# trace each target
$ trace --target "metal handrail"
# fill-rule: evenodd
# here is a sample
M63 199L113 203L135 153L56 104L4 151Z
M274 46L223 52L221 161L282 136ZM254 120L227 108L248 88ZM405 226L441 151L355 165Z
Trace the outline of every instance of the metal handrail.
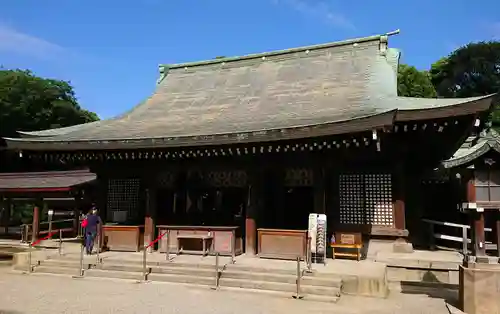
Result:
M296 299L303 299L303 296L301 290L301 283L302 277L304 273L307 270L301 270L301 266L300 265L301 261L301 257L299 256L297 256L296 263L297 263L296 274L296 288L295 295L293 295L293 298Z
M25 243L29 241L29 235L33 236L32 232L33 228L33 224L31 223L29 224L22 224L20 225L21 231L21 243ZM62 219L60 220L54 220L46 222L40 222L39 225L49 225L49 229L47 230L49 233L53 231L51 226L55 223L73 222L75 220L73 219ZM54 230L58 230L57 228Z
M60 220L53 220L50 222L48 221L40 222L39 225L43 225L47 224L47 225L51 223L65 222L74 221L74 219L62 219ZM22 224L20 225L21 227L26 225L31 226L34 224L32 223L25 223L27 224Z
M305 271L309 273L312 273L312 252L311 245L312 239L309 235L307 239L306 252L306 264L307 268Z
M433 239L437 239L455 242L462 243L462 248L461 252L464 257L468 255L469 251L468 248L468 244L472 243L472 239L468 238L467 232L471 227L468 225L460 224L449 222L438 221L429 219L422 219L422 221L428 224L431 228L430 232L431 232ZM447 227L458 228L462 229L462 237L448 235L444 234L436 233L434 231L434 225L438 225ZM484 232L492 232L492 228L484 228ZM434 247L434 242L430 245Z
M216 252L215 255L215 282L214 287L212 287L213 290L217 290L219 289L220 281L220 274L221 272L219 268L219 252Z
M470 226L468 225L459 224L455 223L438 221L429 219L422 219L424 222L435 225L439 225L451 227L462 228L470 229ZM490 228L486 228L486 227L484 228L485 232L492 232L492 229Z
M54 233L49 233L46 237L36 240L38 241L31 242L29 243L28 260L28 273L32 273L33 270L32 265L32 252L34 247L36 247L36 245L43 241L51 238Z
M147 252L150 247L151 247L166 235L168 240L168 234L167 236L168 231L167 231L162 234L161 234L153 240L147 244L143 246L143 252L142 271L142 279L145 283L147 281L147 277L148 273L147 268Z

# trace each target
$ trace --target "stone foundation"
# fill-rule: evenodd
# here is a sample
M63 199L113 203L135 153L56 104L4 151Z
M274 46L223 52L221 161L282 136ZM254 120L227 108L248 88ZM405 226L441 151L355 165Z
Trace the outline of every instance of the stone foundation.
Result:
M500 264L479 263L473 262L465 262L464 266L460 266L460 303L463 311L469 314L500 314Z

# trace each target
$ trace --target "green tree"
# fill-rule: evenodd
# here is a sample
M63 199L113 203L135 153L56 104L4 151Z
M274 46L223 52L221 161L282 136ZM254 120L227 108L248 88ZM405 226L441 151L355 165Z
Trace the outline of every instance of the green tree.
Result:
M447 57L441 59L432 65L430 72L431 80L439 96L446 97L466 97L481 96L499 92L500 90L500 42L479 42L466 45L454 51Z
M398 96L414 97L433 98L437 96L435 89L430 79L429 73L426 71L420 71L413 66L411 66L404 64L400 64L398 70Z
M432 65L430 72L431 80L439 96L444 97L466 97L481 96L500 92L500 42L496 41L472 43L457 49L448 56L439 60ZM491 115L492 126L497 129L500 128L500 111L498 100Z
M73 89L69 82L35 76L32 72L24 70L16 70L0 69L0 136L5 137L16 136L16 131L20 130L27 131L33 131L68 126L95 121L99 119L95 113L82 109L77 102Z

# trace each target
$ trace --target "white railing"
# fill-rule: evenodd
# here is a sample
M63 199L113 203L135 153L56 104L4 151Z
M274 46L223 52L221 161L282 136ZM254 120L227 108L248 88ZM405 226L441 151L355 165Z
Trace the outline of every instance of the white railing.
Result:
M468 225L466 225L449 222L438 221L427 219L422 219L422 221L426 223L430 226L431 230L431 235L432 233L434 239L438 239L442 240L455 242L462 243L462 253L465 257L468 253L468 246L471 242L471 240L468 236L468 231L471 227ZM462 231L462 237L455 236L438 233L435 233L434 226L436 225L444 226L454 228L460 228ZM487 241L485 245L487 250L493 250L497 249L495 244ZM484 232L492 232L492 228L484 228Z

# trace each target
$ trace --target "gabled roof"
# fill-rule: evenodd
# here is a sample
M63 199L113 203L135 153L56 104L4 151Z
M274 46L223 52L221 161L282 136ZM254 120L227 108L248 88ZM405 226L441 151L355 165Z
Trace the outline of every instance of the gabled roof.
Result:
M500 137L499 133L492 129L488 129L480 133L479 136L473 136L469 137L466 141L454 154L451 158L442 162L442 166L445 168L452 168L464 165L469 163L482 156L492 150L500 153Z
M20 132L24 137L20 139L7 138L8 148L35 150L109 149L210 145L290 139L364 131L391 125L396 121L428 119L470 114L488 110L491 104L491 96L462 99L424 99L397 97L397 71L400 53L394 49L387 48L388 36L384 34L375 36L251 55L190 63L160 66L161 77L153 95L129 112L116 118L65 128L35 132Z
M56 171L36 172L0 173L0 191L19 192L33 192L56 191L67 191L74 187L91 182L96 179L96 175L86 170L76 170L72 171Z

